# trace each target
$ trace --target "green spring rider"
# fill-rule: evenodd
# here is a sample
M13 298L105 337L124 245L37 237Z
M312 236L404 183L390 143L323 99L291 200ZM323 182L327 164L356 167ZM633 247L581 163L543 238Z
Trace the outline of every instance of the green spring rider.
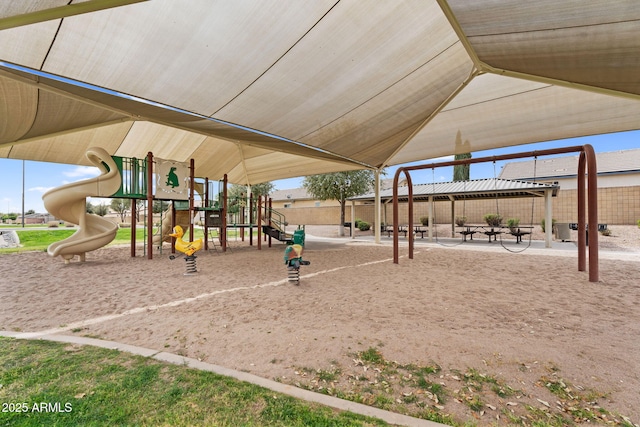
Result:
M299 270L301 265L309 265L311 261L306 261L302 259L302 254L304 249L305 233L303 229L295 230L293 237L293 244L289 245L285 250L284 257L285 265L287 266L288 280L295 285L299 285Z

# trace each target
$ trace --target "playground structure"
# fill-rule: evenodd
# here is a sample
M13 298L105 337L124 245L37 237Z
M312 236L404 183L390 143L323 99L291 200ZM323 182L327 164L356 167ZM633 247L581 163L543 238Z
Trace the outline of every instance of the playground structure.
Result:
M148 260L153 258L153 246L161 248L163 242L171 238L176 226L189 233L188 241L193 242L194 220L199 213L204 215L203 228L204 232L203 249L208 251L210 231L215 228L222 252L227 250L227 230L232 228L237 230L243 242L248 228L250 245L253 246L253 230L257 230L257 246L260 251L263 232L265 241L271 246L273 238L289 244L293 244L293 235L285 232L286 222L284 216L271 208L271 201L267 196L255 197L251 194L246 198L229 198L227 175L220 181L194 177L195 164L193 158L189 163L155 159L150 151L145 159L111 156L103 149L98 147L87 150L86 157L101 170L102 174L98 177L61 186L47 192L43 197L46 209L55 217L79 226L77 232L67 239L54 243L47 249L51 256L63 256L66 264L77 254L85 262L85 253L107 245L115 238L118 228L116 223L98 216L86 213L86 197L103 197L131 199L132 232L131 237L131 256L136 257L137 201L146 201L146 237L145 246ZM152 232L154 225L152 212L153 202L158 200L170 202L156 234ZM175 240L172 240L171 252L176 253Z
M87 159L102 171L101 176L68 184L55 188L45 193L42 197L45 207L50 214L64 221L79 225L77 231L68 238L51 244L48 248L48 254L54 257L61 256L67 265L76 255L84 262L86 252L95 250L109 243L114 239L118 229L118 225L97 215L86 213L86 198L91 196L96 197L107 197L116 192L120 186L121 180L120 172L112 158L103 148L94 147L87 150L86 155Z

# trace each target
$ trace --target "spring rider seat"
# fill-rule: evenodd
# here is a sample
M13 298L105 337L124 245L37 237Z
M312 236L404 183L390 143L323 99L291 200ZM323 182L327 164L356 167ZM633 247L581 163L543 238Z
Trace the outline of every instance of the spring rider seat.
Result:
M311 261L306 261L302 259L302 254L304 249L305 231L301 229L295 231L293 237L293 244L289 245L285 250L284 257L285 265L287 266L288 278L289 282L299 285L299 271L301 265L309 265Z

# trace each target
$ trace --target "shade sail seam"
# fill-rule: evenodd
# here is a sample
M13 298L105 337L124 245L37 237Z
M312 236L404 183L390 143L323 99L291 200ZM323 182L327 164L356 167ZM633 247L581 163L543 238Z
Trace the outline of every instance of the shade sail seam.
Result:
M252 81L244 88L238 92L230 99L215 111L208 116L211 118L216 114L217 114L245 92L251 87L276 65L316 27L336 6L341 1L338 0L301 36L282 53L272 64L267 67Z
M301 136L299 139L303 139L312 135L320 131L326 127L347 116L386 92L406 79L451 49L461 41L457 40L456 41L441 51L436 55L430 58L425 62L421 64L406 74L375 94L360 103L344 113L323 125L306 134Z
M501 36L509 35L532 34L544 32L549 32L562 30L587 28L611 25L631 23L640 22L640 19L631 19L629 20L623 20L589 24L558 27L541 28L533 30L513 31L497 33L473 34L467 34L467 38L477 38Z
M582 83L534 74L494 67L488 64L482 63L483 71L497 75L511 77L545 84L551 86L557 86L571 89L591 92L603 95L619 97L636 101L640 101L640 95L633 93L590 85Z
M481 73L474 62L471 70L468 75L449 96L445 99L420 123L402 143L398 144L392 154L385 159L382 165L387 165L390 161L393 158L425 127L427 126L429 122L441 112L473 79Z
M481 105L486 103L490 103L498 100L511 98L529 93L532 93L540 90L544 90L555 87L552 85L545 85L547 86L532 89L511 93L510 94L481 101L467 104L452 108L444 108L440 111L445 112L449 112L458 110L473 106Z
M44 70L46 61L57 39L59 33L61 29L64 18L61 18L56 29L55 33L52 38L51 42L49 44L47 51L44 56L41 62L40 69L41 71ZM71 0L68 2L71 3Z

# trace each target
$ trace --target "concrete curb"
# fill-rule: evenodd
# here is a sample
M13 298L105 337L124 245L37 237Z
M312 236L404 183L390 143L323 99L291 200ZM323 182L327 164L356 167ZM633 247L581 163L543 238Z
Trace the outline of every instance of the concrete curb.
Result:
M441 427L446 425L391 412L365 405L314 392L260 377L252 374L231 369L174 354L116 342L76 336L43 334L5 331L0 331L0 336L9 338L22 339L42 340L81 345L87 345L126 352L136 355L152 358L159 361L206 371L233 378L269 389L273 391L308 401L313 402L334 408L380 419L391 424L412 427Z

